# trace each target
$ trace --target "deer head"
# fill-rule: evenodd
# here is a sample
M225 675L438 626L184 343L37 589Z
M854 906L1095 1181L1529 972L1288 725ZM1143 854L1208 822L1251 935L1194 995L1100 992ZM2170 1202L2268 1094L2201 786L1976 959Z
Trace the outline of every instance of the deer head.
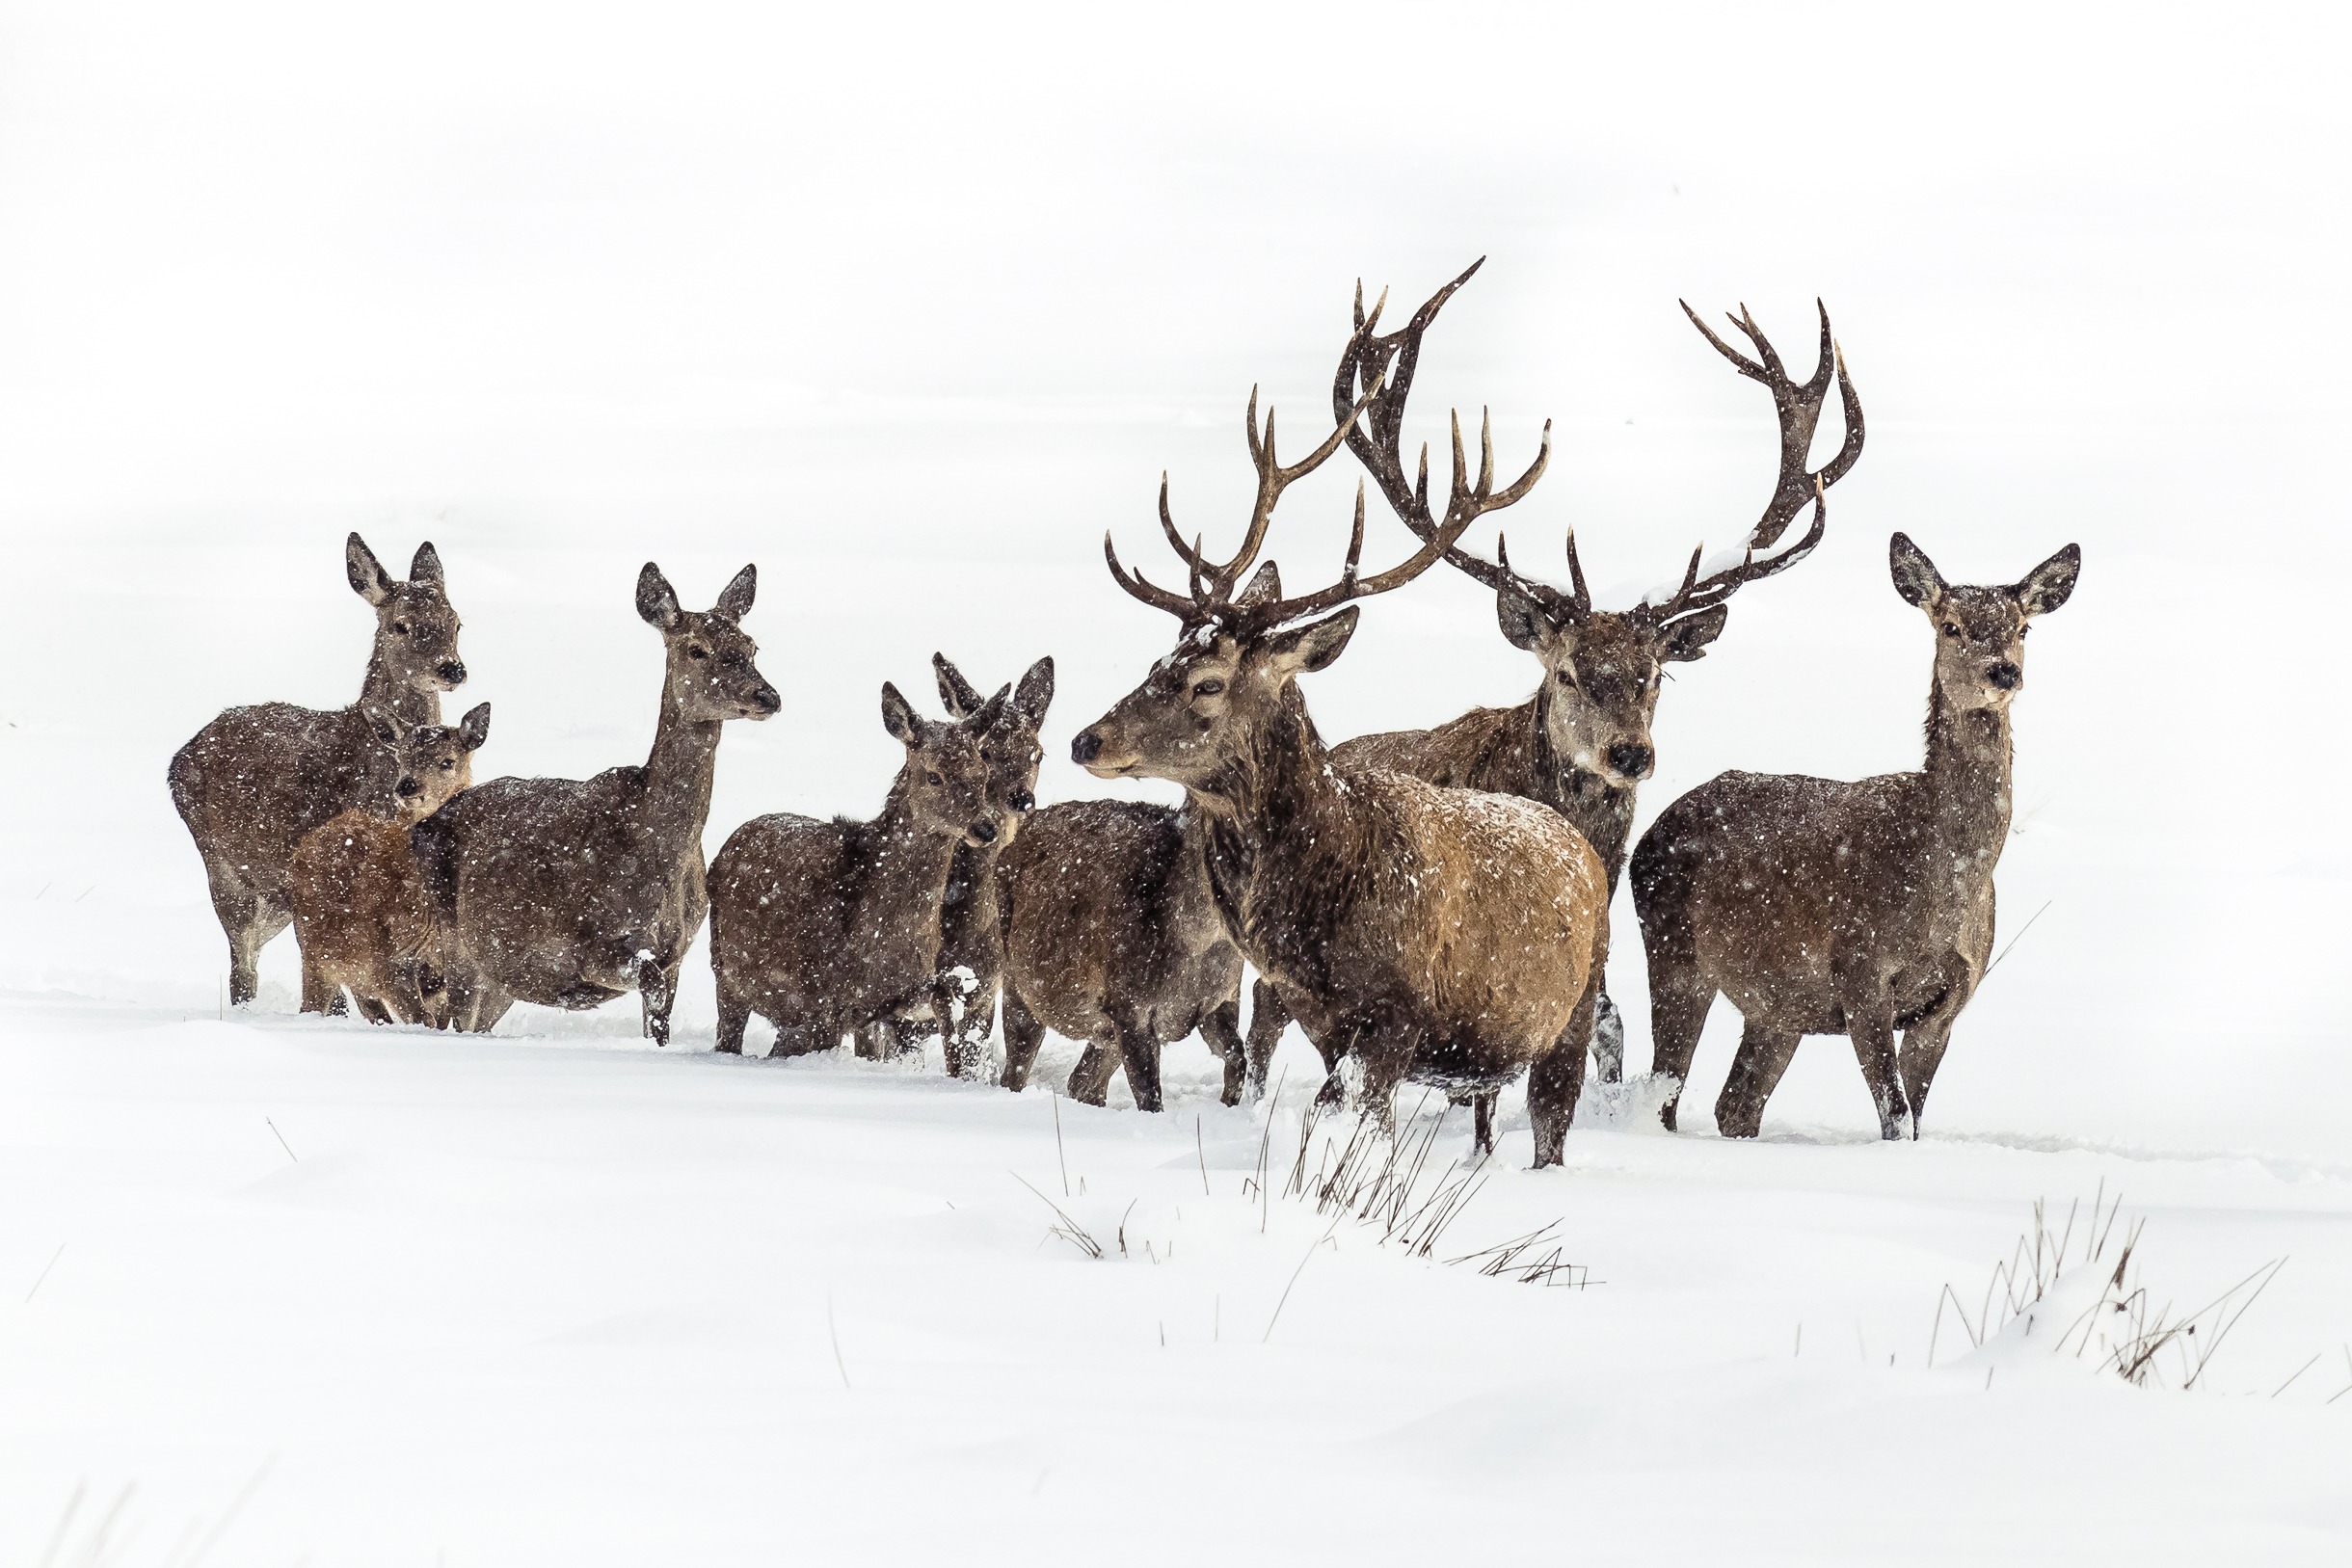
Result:
M1010 807L990 799L991 764L981 758L982 737L995 730L1007 704L1007 693L1001 691L965 720L934 721L918 715L894 684L886 682L882 689L882 712L886 730L906 747L906 761L900 777L905 806L918 823L978 848L1009 837L1015 814Z
M403 726L387 714L372 711L368 716L378 739L392 752L397 764L396 804L401 818L412 824L431 815L458 792L471 786L470 757L486 742L492 706L487 702L472 708L458 726Z
M671 586L655 562L642 568L636 591L638 614L664 636L666 661L664 708L685 723L706 723L735 719L766 720L781 709L781 698L755 666L757 644L740 629L739 621L754 603L757 567L748 564L731 580L710 611L683 612Z
M1631 788L1655 768L1650 728L1666 665L1699 659L1728 620L1725 601L1741 585L1783 571L1812 552L1825 527L1822 493L1855 464L1863 441L1862 413L1822 308L1820 356L1812 378L1797 384L1745 308L1732 321L1757 350L1751 360L1718 337L1684 305L1695 325L1735 367L1772 391L1781 425L1781 465L1775 491L1739 561L1701 578L1701 546L1673 596L1621 612L1594 609L1570 531L1565 545L1573 590L1564 591L1515 574L1500 539L1492 562L1455 545L1446 552L1447 562L1497 592L1497 619L1507 641L1538 656L1545 674L1539 709L1553 755L1618 788ZM1382 336L1367 332L1360 284L1354 308L1358 327L1332 385L1334 412L1348 409L1361 386L1376 387L1346 439L1400 518L1425 542L1440 529L1428 505L1428 448L1422 450L1417 478L1407 483L1401 430L1424 334L1443 306L1483 265L1483 257L1426 303L1403 328ZM1820 471L1807 469L1809 448L1834 367L1844 408L1845 440L1837 456ZM1808 499L1816 503L1812 526L1793 546L1759 557L1777 542Z
M413 559L409 581L391 578L356 530L346 538L346 574L354 591L375 610L378 620L374 655L394 688L434 694L454 689L467 679L467 670L458 652L459 618L447 600L441 562L430 541L419 545Z
M1947 585L1930 559L1902 532L1890 539L1890 569L1897 593L1925 613L1937 632L1936 690L1954 709L2004 710L2023 685L2022 648L2031 619L2062 607L2074 589L2082 561L2079 546L2071 543L2011 586Z
M1255 740L1295 697L1296 677L1325 668L1342 653L1358 622L1354 601L1398 588L1436 564L1479 517L1512 504L1532 489L1548 462L1548 422L1542 448L1519 480L1496 490L1490 428L1482 435L1482 462L1474 482L1464 459L1458 418L1454 425L1454 475L1446 515L1408 560L1369 578L1359 575L1365 523L1364 492L1359 482L1350 546L1340 578L1334 585L1297 598L1284 598L1277 567L1270 561L1236 594L1243 573L1255 561L1283 491L1330 458L1382 390L1376 370L1361 399L1340 405L1338 426L1309 456L1287 467L1277 460L1272 412L1260 432L1253 388L1245 417L1247 443L1259 479L1256 502L1240 549L1224 563L1209 562L1198 541L1188 546L1171 519L1164 473L1159 501L1163 532L1188 569L1189 592L1175 595L1122 568L1107 533L1106 558L1114 579L1133 597L1178 617L1183 629L1177 648L1156 664L1143 683L1073 741L1072 757L1099 777L1158 777L1203 788L1236 765L1248 766ZM1378 323L1377 304L1368 317L1360 311L1349 354L1357 355Z
M988 768L987 798L1010 825L1035 808L1034 784L1043 754L1037 738L1055 689L1055 663L1050 655L1033 663L1015 688L1001 689L994 700L995 718L977 731L980 761ZM976 727L991 706L944 654L935 651L933 661L941 700L950 717Z

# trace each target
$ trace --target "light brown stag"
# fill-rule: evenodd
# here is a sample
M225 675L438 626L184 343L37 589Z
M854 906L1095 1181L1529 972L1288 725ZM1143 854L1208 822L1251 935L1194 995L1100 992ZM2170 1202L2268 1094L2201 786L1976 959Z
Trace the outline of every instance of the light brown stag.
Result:
M1645 832L1631 860L1633 893L1648 959L1657 1070L1684 1078L1714 996L1727 995L1746 1022L1734 1065L1715 1106L1719 1129L1727 1136L1755 1136L1764 1106L1804 1034L1849 1034L1886 1139L1913 1134L1955 1021L1983 977L1994 934L1993 872L2011 825L2013 748L2010 706L2023 683L2022 642L2033 619L2064 605L2079 578L2080 549L2071 544L2012 586L1950 586L1903 533L1889 542L1895 589L1925 614L1937 642L1923 770L1851 782L1728 771L1678 799ZM1676 1103L1668 1103L1665 1125L1675 1127Z
M467 790L413 830L412 841L433 895L451 927L456 955L449 983L452 1023L459 1028L487 1032L516 1000L583 1011L637 990L646 1036L666 1047L679 970L708 909L702 843L724 724L739 719L765 720L781 709L780 697L756 667L757 645L739 626L757 593L755 567L742 568L708 612L685 612L657 566L649 561L639 572L636 611L664 639L665 674L655 738L646 763L611 768L588 780L502 778Z
M933 1021L943 891L958 846L990 847L1011 834L1019 814L990 795L991 769L980 754L1009 699L1002 691L965 721L933 721L918 715L892 683L882 686L883 726L906 750L881 813L866 822L778 813L751 819L732 834L710 866L712 962L718 1000L717 1050L739 1053L748 1018L757 1013L777 1027L771 1055L786 1056L833 1049L854 1032L862 1055L881 1056L896 1047L900 1026Z
M401 728L377 714L375 731L400 765L392 815L359 810L343 812L306 836L296 850L290 876L296 933L302 955L302 1011L340 1015L346 994L371 1023L446 1025L448 952L442 922L424 887L409 839L410 829L471 784L471 757L486 740L492 708L485 703L470 710L456 729L435 725Z
M1756 349L1752 360L1723 340L1684 305L1693 324L1738 371L1771 391L1779 426L1780 463L1773 494L1737 558L1701 577L1701 545L1673 592L1620 611L1595 609L1570 531L1565 545L1572 589L1564 591L1514 572L1500 538L1491 562L1457 545L1447 551L1447 563L1495 591L1498 624L1508 642L1537 656L1544 673L1533 698L1511 708L1478 708L1433 730L1392 731L1355 737L1333 750L1342 769L1385 768L1443 784L1521 796L1549 806L1568 820L1603 859L1613 895L1627 857L1638 786L1655 770L1651 725L1668 665L1700 659L1726 624L1728 598L1744 585L1781 572L1809 555L1824 535L1823 492L1852 469L1864 443L1864 416L1819 302L1821 336L1815 371L1798 384L1745 308L1731 321ZM1426 331L1450 298L1483 266L1483 257L1432 296L1396 333L1353 336L1332 385L1335 418L1375 384L1380 385L1347 441L1401 519L1425 541L1440 526L1429 508L1427 445L1409 481L1401 432ZM1623 1026L1604 985L1596 1010L1593 1057L1604 1082L1622 1076ZM1809 468L1809 451L1834 371L1841 399L1844 438L1836 454L1817 471ZM1270 987L1261 986L1252 1001L1252 1051L1268 1055L1284 1021ZM1791 546L1773 550L1808 499L1816 505L1811 526ZM1359 286L1354 320L1365 320Z
M315 710L279 702L232 708L214 718L173 757L168 772L170 792L205 865L212 903L230 948L228 1000L240 1006L254 998L259 952L294 919L289 875L295 848L307 834L337 813L356 809L390 809L395 761L376 734L369 715L383 714L398 727L440 724L440 694L463 683L468 673L458 654L459 618L447 599L441 563L432 544L419 545L407 582L391 578L356 531L347 538L345 560L350 587L373 608L378 623L360 698L345 709Z
M1261 439L1252 393L1248 440L1260 476L1258 502L1240 550L1221 565L1183 543L1163 503L1162 525L1188 567L1189 593L1169 593L1122 569L1106 539L1108 564L1127 593L1180 619L1180 641L1137 688L1073 741L1073 757L1100 777L1158 777L1180 783L1208 820L1206 862L1212 893L1237 945L1270 981L1326 1059L1357 1067L1364 1107L1386 1118L1397 1084L1412 1079L1462 1097L1492 1090L1528 1069L1537 1166L1559 1163L1577 1097L1607 940L1606 873L1592 850L1559 814L1525 799L1434 786L1403 774L1337 771L1294 683L1299 675L1325 669L1344 651L1361 611L1351 602L1401 587L1435 564L1480 516L1517 501L1540 476L1544 455L1512 486L1495 489L1490 433L1474 482L1455 425L1455 472L1445 522L1414 555L1387 571L1362 576L1363 493L1340 580L1318 592L1287 598L1270 561L1237 594L1239 579L1259 553L1280 491L1299 473L1276 462L1270 418ZM1357 404L1325 445L1334 447L1364 405ZM1371 335L1377 306L1357 332Z

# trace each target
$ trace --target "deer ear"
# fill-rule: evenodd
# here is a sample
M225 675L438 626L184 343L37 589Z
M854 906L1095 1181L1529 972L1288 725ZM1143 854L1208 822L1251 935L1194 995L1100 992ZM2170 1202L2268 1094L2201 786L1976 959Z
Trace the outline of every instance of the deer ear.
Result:
M1556 628L1538 601L1508 579L1497 591L1497 618L1503 634L1513 647L1526 651L1536 651L1547 632Z
M347 577L354 591L372 606L381 606L392 597L395 585L360 535L355 531L348 535L346 546Z
M1929 558L1902 531L1891 535L1889 549L1891 576L1897 591L1906 601L1915 606L1931 607L1944 596L1947 586Z
M1240 594L1232 601L1235 608L1245 609L1276 601L1281 598L1281 584L1277 565L1270 560L1259 567Z
M1727 622L1728 606L1720 604L1704 611L1670 622L1660 632L1658 656L1662 662L1688 662L1703 657L1707 647L1720 635Z
M1025 723L1032 729L1041 727L1055 691L1056 672L1054 659L1049 655L1039 659L1022 677L1012 698L1013 708Z
M364 711L364 716L376 739L388 746L396 746L401 738L401 730L390 715L382 710L370 708Z
M1313 673L1328 667L1341 654L1355 630L1361 613L1357 606L1350 605L1325 620L1278 632L1268 645L1276 668L1287 674Z
M477 705L467 713L461 723L458 738L458 747L461 752L469 754L480 749L486 742L490 726L491 704L486 702Z
M715 612L737 624L752 608L756 594L757 571L756 564L747 564L729 583L719 597L714 606Z
M983 705L983 701L977 691L943 653L935 651L932 661L941 701L949 717L960 720L969 717Z
M676 629L682 616L675 591L655 563L648 562L642 568L636 588L635 600L638 613L646 622L666 633Z
M434 545L428 541L419 545L413 558L409 575L411 581L424 583L437 587L444 586L443 568Z
M2082 554L2077 545L2070 544L2032 571L2011 590L2028 618L2051 612L2067 603L2077 582Z
M893 683L884 682L881 705L885 729L895 738L910 748L919 744L921 732L917 718L910 705Z

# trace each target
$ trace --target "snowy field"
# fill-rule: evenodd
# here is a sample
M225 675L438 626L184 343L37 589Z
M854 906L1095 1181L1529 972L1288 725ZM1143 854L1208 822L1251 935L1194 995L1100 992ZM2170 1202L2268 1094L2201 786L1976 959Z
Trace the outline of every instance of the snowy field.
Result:
M1414 1561L1533 1553L1600 1562L2345 1561L2352 1550L2352 1044L2338 994L2351 923L2340 591L2352 565L2343 479L2352 186L2335 13L1959 9L1896 24L1852 10L1337 9L839 13L405 8L354 24L313 11L13 6L0 13L0 1564ZM1066 762L1068 737L1135 684L1170 631L1105 576L1099 536L1163 574L1153 486L1215 544L1247 514L1241 404L1259 382L1296 451L1322 416L1355 279L1415 302L1480 253L1491 258L1430 335L1415 428L1486 404L1512 471L1554 419L1552 471L1508 520L1514 563L1551 571L1565 526L1617 603L1751 520L1773 474L1770 410L1680 319L1747 302L1802 371L1826 299L1870 420L1815 557L1735 599L1725 636L1665 691L1643 819L1726 766L1856 777L1917 764L1929 636L1886 581L1886 534L1907 530L1955 581L2006 581L2078 540L2082 587L2031 641L1997 970L1959 1024L1922 1142L1883 1147L1849 1046L1809 1040L1751 1144L1717 1139L1709 1113L1739 1029L1718 1006L1675 1136L1657 1129L1639 940L1622 897L1611 988L1628 1012L1631 1084L1584 1104L1562 1170L1533 1172L1524 1104L1506 1098L1501 1157L1425 1256L1286 1189L1316 1059L1294 1034L1273 1104L1227 1110L1198 1041L1170 1050L1165 1115L1056 1101L1077 1047L1055 1041L1020 1097L906 1066L714 1057L706 949L690 959L671 1051L638 1041L634 999L586 1016L519 1007L487 1041L296 1018L292 937L267 951L257 1007L224 1009L225 949L162 776L171 752L226 704L356 696L371 621L342 581L347 529L393 564L436 542L493 731L475 774L584 774L645 755L660 654L629 598L648 555L701 607L746 559L762 568L750 630L786 711L726 735L707 844L762 811L871 812L899 758L875 710L882 680L926 695L935 647L991 689L1047 651L1060 663L1040 799L1115 792ZM1523 699L1536 667L1496 634L1490 594L1443 571L1372 604L1347 656L1302 688L1333 739ZM2178 1317L2222 1300L2132 1388L2070 1342L2136 1223L2130 1278ZM1336 568L1353 476L1343 458L1285 500L1269 551L1300 582ZM1995 1279L2042 1201L2072 1269L2007 1329ZM1458 1111L1433 1132L1423 1197L1470 1145ZM1510 1272L1460 1260L1552 1225ZM1404 548L1375 501L1371 562Z

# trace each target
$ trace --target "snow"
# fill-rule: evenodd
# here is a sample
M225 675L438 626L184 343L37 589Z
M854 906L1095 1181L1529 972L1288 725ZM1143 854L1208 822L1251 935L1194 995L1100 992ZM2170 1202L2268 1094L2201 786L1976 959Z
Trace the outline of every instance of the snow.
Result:
M1422 1561L1538 1550L1617 1561L2341 1561L2351 1547L2352 1236L2352 1050L2337 991L2352 935L2339 618L2274 585L2343 577L2347 221L2340 16L2315 8L2144 25L2132 13L1464 13L1370 7L1148 15L460 12L14 9L0 120L0 518L13 585L0 659L0 1562L65 1561L212 1563L737 1563L860 1558ZM1317 1068L1294 1036L1273 1110L1225 1110L1198 1042L1171 1050L1162 1117L1053 1100L1077 1048L1055 1044L1020 1097L900 1065L715 1058L706 946L688 964L671 1052L638 1040L633 998L579 1017L521 1007L486 1041L296 1018L291 937L265 953L260 1006L222 1016L223 946L161 775L172 749L231 703L351 701L371 620L342 581L347 528L390 561L438 543L473 677L451 703L498 706L475 773L581 776L645 757L661 664L629 593L650 555L696 604L756 558L763 592L747 624L787 711L724 739L708 844L760 811L870 814L899 758L872 726L873 690L946 650L985 689L1048 651L1061 661L1039 798L1137 791L1069 765L1063 745L1166 653L1173 627L1108 581L1100 530L1151 571L1153 478L1172 468L1215 554L1248 516L1243 398L1317 422L1357 277L1413 302L1488 253L1430 335L1408 434L1442 439L1447 407L1492 407L1505 449L1558 421L1551 472L1503 521L1531 562L1573 520L1588 573L1638 589L1754 518L1775 470L1770 409L1681 319L1747 303L1801 373L1826 299L1871 425L1813 557L1735 598L1724 638L1665 688L1643 819L1727 766L1851 778L1916 764L1932 638L1886 582L1885 536L1907 530L1954 582L2008 581L2079 539L2083 586L2029 644L1997 970L1957 1028L1921 1143L1883 1147L1848 1048L1808 1041L1751 1145L1717 1140L1707 1114L1738 1032L1717 1009L1677 1136L1656 1130L1639 940L1620 897L1611 971L1636 1079L1584 1104L1562 1170L1535 1174L1515 1096L1491 1177L1429 1259L1244 1182L1292 1148ZM2196 1389L2137 1388L2015 1334L1974 1348L1937 1309L1946 1285L1972 1309L2034 1215L2102 1191L2146 1224L2133 1264L2154 1296L2190 1311L2285 1257ZM1371 604L1346 656L1303 686L1326 737L1430 723L1525 696L1534 663L1496 635L1491 595L1444 571ZM1265 554L1312 583L1344 553L1352 471L1343 456L1286 496ZM1552 1224L1585 1289L1483 1276L1453 1257ZM1456 1111L1433 1157L1467 1155Z

